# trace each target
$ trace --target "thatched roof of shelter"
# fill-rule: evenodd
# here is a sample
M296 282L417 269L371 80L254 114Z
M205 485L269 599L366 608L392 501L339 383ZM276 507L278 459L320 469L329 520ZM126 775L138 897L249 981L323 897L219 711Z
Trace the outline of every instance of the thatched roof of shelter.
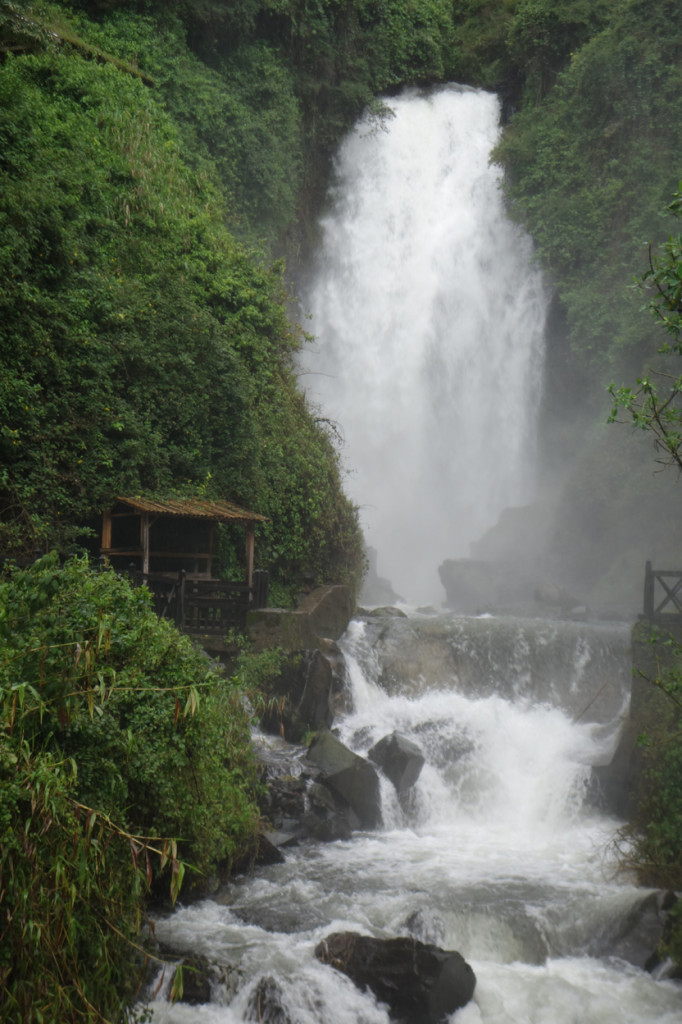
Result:
M248 523L268 521L266 517L224 500L210 500L194 498L182 498L162 500L137 497L119 496L116 500L139 511L153 514L203 519L224 522Z

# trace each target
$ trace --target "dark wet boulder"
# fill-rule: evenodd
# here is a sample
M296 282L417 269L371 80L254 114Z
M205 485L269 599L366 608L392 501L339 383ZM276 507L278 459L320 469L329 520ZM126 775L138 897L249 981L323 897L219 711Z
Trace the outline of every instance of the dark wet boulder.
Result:
M469 1002L473 994L476 982L473 970L458 952L448 951L405 937L379 939L350 932L331 934L315 948L316 958L347 975L359 988L371 990L379 1001L388 1004L391 1019L398 1024L437 1024Z
M320 769L318 781L349 806L357 817L359 827L371 829L379 826L382 820L379 779L375 768L370 762L351 751L327 729L316 735L308 750L307 757L308 761Z
M290 742L300 742L308 732L328 727L332 724L334 716L332 701L334 675L331 663L319 650L305 650L288 655L277 676L269 680L266 687L269 696L273 699L260 721L264 731L283 736Z
M292 1024L292 1020L285 1008L283 994L280 986L274 978L267 976L260 979L248 1003L246 1020L263 1024Z
M383 738L369 750L368 757L378 765L393 784L399 795L404 794L417 780L421 772L425 759L419 747L414 743L396 731Z

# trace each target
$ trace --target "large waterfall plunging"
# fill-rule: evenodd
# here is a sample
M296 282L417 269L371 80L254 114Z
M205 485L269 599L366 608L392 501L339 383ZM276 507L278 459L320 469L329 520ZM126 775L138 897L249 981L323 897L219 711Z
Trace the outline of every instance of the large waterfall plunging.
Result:
M379 550L381 570L410 601L441 599L436 567L444 558L468 556L470 544L492 525L504 506L524 503L532 497L534 436L541 383L545 301L539 272L531 266L531 243L504 215L499 169L488 162L499 132L499 103L494 95L452 87L427 95L410 94L389 102L394 114L381 128L363 121L345 141L338 156L332 209L323 221L323 241L304 300L312 315L311 329L318 342L305 356L307 393L340 428L345 438L344 456L352 473L347 489L361 508L368 543Z

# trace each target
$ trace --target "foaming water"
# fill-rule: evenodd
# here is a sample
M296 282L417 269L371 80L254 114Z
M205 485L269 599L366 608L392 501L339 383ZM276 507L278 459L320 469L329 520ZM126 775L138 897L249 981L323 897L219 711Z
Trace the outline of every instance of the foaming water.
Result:
M379 550L382 573L389 576L399 592L416 601L441 600L436 570L443 558L468 556L470 543L494 523L503 507L525 503L532 498L535 430L541 387L546 299L527 236L506 219L500 187L501 170L488 160L499 135L499 102L494 95L454 86L427 94L411 92L389 101L393 115L381 131L362 121L340 148L330 211L321 223L323 238L303 300L317 344L304 358L306 391L340 427L345 439L344 453L353 472L347 487L361 508L368 542Z
M338 724L344 742L362 754L377 740L395 729L419 745L426 759L422 773L408 796L399 799L387 779L382 779L384 829L356 834L347 842L308 844L287 851L286 863L262 869L254 877L238 879L214 900L181 909L156 923L156 937L179 952L202 954L224 966L207 1005L170 1007L161 990L151 1007L156 1024L235 1024L259 1019L252 1009L253 992L264 977L276 981L289 1021L304 1024L388 1024L388 1013L341 975L315 961L314 948L329 932L348 929L379 936L408 935L461 952L474 968L478 980L472 1003L451 1017L451 1024L668 1024L681 1020L682 992L673 982L656 982L641 966L651 947L637 945L637 927L653 894L635 887L618 869L610 842L619 823L593 805L589 783L591 765L607 760L617 741L618 725L610 709L626 703L630 672L619 671L628 632L604 625L576 634L571 624L565 625L577 675L609 649L617 697L586 722L555 702L556 680L535 678L532 691L500 678L497 692L461 692L456 678L425 663L421 691L396 692L383 687L384 659L372 642L373 624L355 621L341 642L350 671L353 709ZM538 676L537 645L530 642L518 650L513 671L519 680ZM560 625L554 624L557 673L570 680ZM441 622L441 631L466 634L463 619ZM495 620L487 620L486 649L495 649ZM554 645L540 622L543 650ZM552 674L551 656L545 652L542 668ZM502 651L506 650L507 622L500 630ZM472 622L473 635L480 641L480 623ZM401 634L409 645L412 632Z

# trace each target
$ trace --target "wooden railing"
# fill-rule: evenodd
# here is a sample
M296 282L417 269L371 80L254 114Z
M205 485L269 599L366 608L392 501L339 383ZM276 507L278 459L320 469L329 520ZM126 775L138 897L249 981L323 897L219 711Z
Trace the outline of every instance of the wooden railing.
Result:
M262 570L254 570L252 587L246 583L214 580L188 579L184 569L175 575L152 573L145 574L136 569L131 569L130 575L136 585L146 585L152 594L155 610L159 616L172 619L181 631L192 634L223 636L232 630L244 628L247 610L268 607L269 574Z
M667 621L673 618L678 619L682 614L682 570L653 570L650 562L646 562L643 610L644 617L652 621Z

